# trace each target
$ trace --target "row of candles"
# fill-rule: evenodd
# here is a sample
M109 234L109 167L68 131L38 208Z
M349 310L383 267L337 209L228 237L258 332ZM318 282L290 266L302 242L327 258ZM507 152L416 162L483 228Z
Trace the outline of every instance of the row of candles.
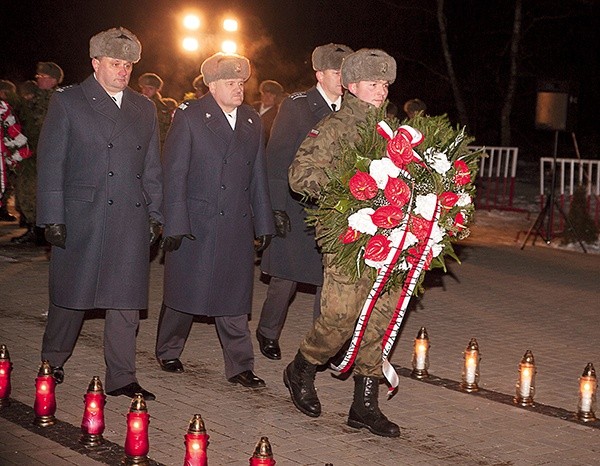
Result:
M588 363L579 379L579 398L577 414L578 419L584 422L595 421L596 395L598 383L593 363ZM527 350L519 364L518 371L518 377L516 385L516 393L513 399L514 403L523 406L532 406L534 402L535 380L536 369L534 357L531 351ZM476 338L471 338L464 352L464 363L462 372L461 389L467 392L473 392L479 390L479 367L481 358L478 344ZM425 327L421 327L414 341L414 345L411 376L418 379L422 379L428 377L430 341Z
M129 466L135 465L140 466L148 465L149 441L148 431L150 418L145 401L142 394L136 394L132 399L126 422L127 427L124 448L125 455L121 464ZM105 429L104 410L106 398L99 376L93 376L84 398L84 409L81 426L80 442L91 449L104 443L103 433ZM55 381L49 361L43 361L39 369L35 382L34 418L33 423L40 427L49 427L56 424L56 412ZM207 451L209 439L201 414L195 414L190 421L187 432L184 436L185 451L184 466L208 466ZM10 407L11 377L12 365L6 345L0 345L0 408ZM275 462L268 438L262 436L249 460L249 466L274 466Z

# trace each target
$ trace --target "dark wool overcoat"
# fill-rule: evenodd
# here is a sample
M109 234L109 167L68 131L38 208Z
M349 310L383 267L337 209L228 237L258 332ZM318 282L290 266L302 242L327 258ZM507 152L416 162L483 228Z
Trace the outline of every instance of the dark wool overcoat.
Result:
M53 246L50 265L50 300L58 306L75 309L143 309L148 307L149 256L149 216L161 221L162 184L156 111L151 101L129 88L125 88L120 109L92 75L81 84L58 90L52 97L38 145L37 224L66 224L66 250Z
M294 93L284 100L275 119L267 149L267 160L269 187L273 209L286 211L290 219L291 227L285 238L275 237L268 248L263 254L261 265L262 271L272 276L293 281L321 285L323 280L322 275L322 259L315 240L314 230L305 223L306 215L305 204L301 202L302 196L290 190L288 179L288 169L294 158L299 147L310 131L321 119L330 113L331 109L317 89L314 87L306 92Z
M196 240L184 239L179 250L166 253L164 276L164 301L167 306L179 311L197 315L216 316L249 314L251 310L254 270L254 237L274 233L274 223L267 182L262 128L259 115L249 105L238 106L236 127L233 131L223 112L210 93L198 99L184 103L177 110L166 140L163 153L165 226L163 234L167 236L193 234Z

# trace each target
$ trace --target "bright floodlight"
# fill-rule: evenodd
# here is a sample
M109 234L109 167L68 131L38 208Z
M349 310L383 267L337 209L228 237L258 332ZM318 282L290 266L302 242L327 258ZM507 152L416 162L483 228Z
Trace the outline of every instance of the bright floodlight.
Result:
M238 30L238 24L237 20L233 19L225 19L223 22L223 29L226 31L230 32L234 32Z
M200 25L200 19L197 15L191 14L189 14L185 16L183 20L183 24L185 28L191 30L195 30L199 29Z
M222 52L230 54L236 52L237 48L237 46L235 42L231 40L226 40L222 42L221 47Z
M198 50L199 46L199 43L197 39L193 37L187 37L183 39L182 44L183 49L189 52L193 52Z

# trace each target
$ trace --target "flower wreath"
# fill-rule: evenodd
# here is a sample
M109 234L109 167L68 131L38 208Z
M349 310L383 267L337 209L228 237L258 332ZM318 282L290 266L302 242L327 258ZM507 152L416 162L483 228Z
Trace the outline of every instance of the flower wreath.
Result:
M355 145L344 144L338 160L327 172L329 180L321 192L317 208L310 211L308 221L317 226L318 240L323 252L333 255L333 264L354 281L368 273L373 283L373 288L361 312L350 347L342 363L333 368L342 372L349 369L356 355L370 313L380 294L403 286L399 301L383 341L383 371L393 390L398 384L397 375L387 360L411 296L420 290L425 271L437 267L445 268L444 256L448 255L459 261L451 244L469 235L468 224L474 212L475 179L482 150L474 152L466 147L473 140L466 135L464 128L452 128L446 115L432 117L419 115L399 127L397 119L387 122L383 119L383 108L369 114L365 123L358 128L360 139Z

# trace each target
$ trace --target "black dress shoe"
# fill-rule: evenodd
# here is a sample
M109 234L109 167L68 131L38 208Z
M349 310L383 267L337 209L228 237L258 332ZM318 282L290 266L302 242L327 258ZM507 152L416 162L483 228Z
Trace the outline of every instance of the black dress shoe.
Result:
M263 355L269 359L274 360L281 360L281 351L279 345L278 340L269 339L265 337L257 330L256 335L259 345L260 350Z
M55 381L57 385L63 383L64 379L64 370L62 366L58 366L56 367L52 367L52 374Z
M184 368L182 362L177 358L173 359L157 359L163 371L174 373L180 373L184 372Z
M247 370L235 376L228 379L229 382L234 383L238 383L244 386L250 388L261 388L266 386L265 381L258 377L250 370Z
M119 396L124 395L132 399L137 393L143 394L142 395L145 400L154 400L156 399L155 395L148 391L144 389L136 382L132 382L132 383L120 388L107 392L108 395L113 396Z

